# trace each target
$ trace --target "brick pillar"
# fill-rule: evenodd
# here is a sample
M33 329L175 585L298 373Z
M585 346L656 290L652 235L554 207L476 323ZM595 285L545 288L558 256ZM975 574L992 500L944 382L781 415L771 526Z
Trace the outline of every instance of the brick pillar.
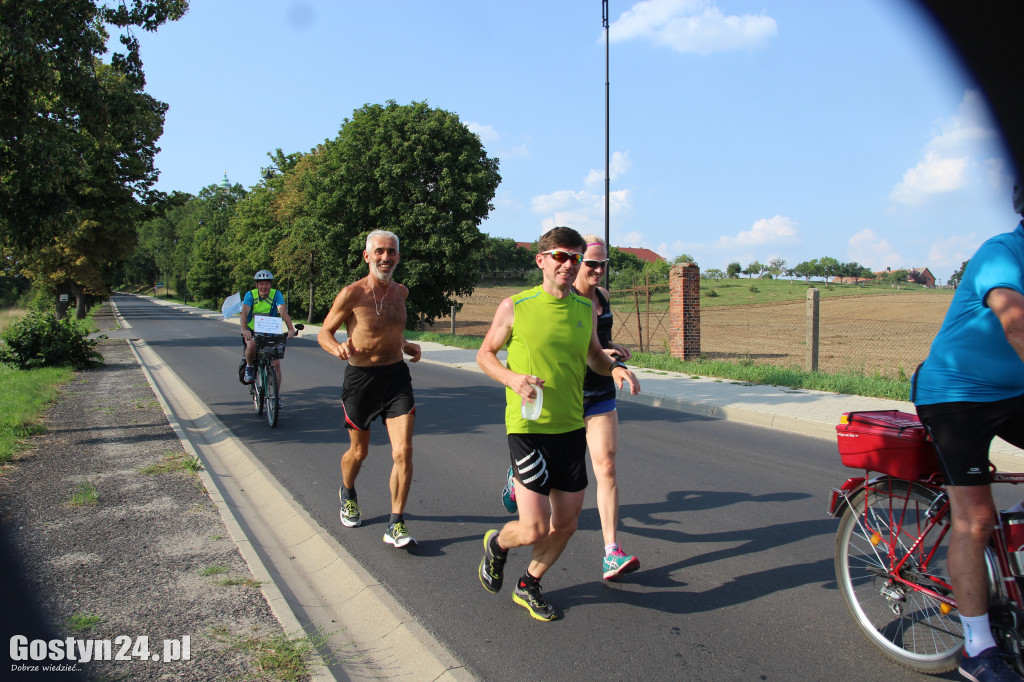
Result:
M700 280L699 267L693 263L682 263L673 266L670 272L670 322L669 326L670 342L670 355L687 361L700 359Z

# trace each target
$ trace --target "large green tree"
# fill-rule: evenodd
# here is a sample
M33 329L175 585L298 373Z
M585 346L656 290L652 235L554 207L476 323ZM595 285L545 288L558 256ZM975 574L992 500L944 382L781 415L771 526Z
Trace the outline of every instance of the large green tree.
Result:
M336 288L368 272L362 257L366 236L372 229L388 229L399 236L402 261L396 279L411 288L408 302L411 325L419 315L427 323L449 312L456 296L470 294L477 283L473 259L485 239L478 226L493 207L491 202L500 180L498 159L488 156L479 138L455 114L417 101L405 106L393 102L363 106L343 122L339 136L316 149L314 166L302 181L307 217L329 231L326 241L330 250L324 257L344 266L343 281L334 283Z
M112 7L103 2L91 0L0 0L0 245L8 255L24 261L40 283L102 292L105 286L98 274L112 260L126 255L132 244L127 227L139 217L158 174L153 164L167 106L146 95L138 42L130 30L135 27L150 31L169 20L180 18L187 10L187 0L126 0ZM125 51L113 54L108 64L100 59L107 52L108 26L125 30L119 39Z

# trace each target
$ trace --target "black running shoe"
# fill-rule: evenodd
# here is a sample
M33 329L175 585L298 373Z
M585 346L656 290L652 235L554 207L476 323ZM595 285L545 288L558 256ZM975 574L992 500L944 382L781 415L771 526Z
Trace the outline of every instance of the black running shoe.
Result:
M484 555L480 563L478 572L481 583L489 592L496 593L501 589L503 582L503 571L507 558L507 550L503 552L492 550L491 540L497 537L499 531L492 529L486 533L483 540L484 548Z
M513 594L513 601L527 609L532 617L538 620L545 621L550 621L555 619L557 614L554 608L546 601L541 592L539 582L528 587L521 579L517 584Z

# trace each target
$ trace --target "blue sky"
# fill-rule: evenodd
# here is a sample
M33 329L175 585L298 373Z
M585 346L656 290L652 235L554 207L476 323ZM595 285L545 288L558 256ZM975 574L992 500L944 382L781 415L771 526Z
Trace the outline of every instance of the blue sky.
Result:
M1010 205L1012 165L981 95L919 9L905 0L644 0L610 0L611 244L647 247L670 259L687 252L704 270L782 257L791 265L826 255L875 269L928 266L942 283L988 236L1012 230L1018 220ZM366 103L422 101L457 114L482 140L489 155L499 157L502 178L490 217L480 227L489 234L528 242L555 224L604 234L605 47L600 0L377 0L193 0L189 15L154 34L139 34L149 93L170 105L156 163L162 172L158 189L193 192L227 177L248 187L258 182L269 151L304 152L337 135L344 118Z

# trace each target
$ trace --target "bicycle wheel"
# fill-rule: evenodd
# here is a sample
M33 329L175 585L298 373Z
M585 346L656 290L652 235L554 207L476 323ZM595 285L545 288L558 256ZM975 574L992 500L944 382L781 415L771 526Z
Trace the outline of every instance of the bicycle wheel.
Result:
M958 613L924 590L948 596L952 593L946 565L948 546L949 517L948 512L929 530L927 512L941 493L915 483L893 479L884 480L857 495L842 515L837 533L835 563L838 587L847 610L866 637L889 658L909 668L926 673L942 673L956 668L963 641L963 630ZM911 553L912 546L920 534L927 531L921 542Z
M258 362L256 369L254 381L251 385L251 389L255 411L258 415L263 413L264 406L266 367L262 362Z
M268 425L272 428L277 426L279 412L278 408L279 392L276 371L271 363L267 368L266 373L266 416Z

